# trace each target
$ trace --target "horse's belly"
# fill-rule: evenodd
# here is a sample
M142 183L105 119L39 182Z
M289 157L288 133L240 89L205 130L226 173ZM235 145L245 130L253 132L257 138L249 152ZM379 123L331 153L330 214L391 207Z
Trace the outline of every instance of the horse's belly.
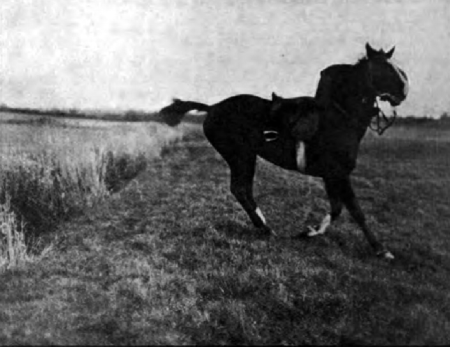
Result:
M350 135L349 136L343 137L336 137L331 141L332 136L328 136L327 138L321 138L310 144L307 155L307 161L306 174L319 177L334 176L344 176L350 174L356 166L356 158L358 150L358 141Z
M258 151L258 155L264 159L276 165L288 170L292 170L304 172L303 171L305 169L299 170L298 163L299 160L302 165L306 164L304 149L304 145L299 147L294 140L290 139L285 140L283 139L279 139L271 142L266 142L260 147ZM298 151L296 150L299 148L300 155L303 151L303 156L297 156Z

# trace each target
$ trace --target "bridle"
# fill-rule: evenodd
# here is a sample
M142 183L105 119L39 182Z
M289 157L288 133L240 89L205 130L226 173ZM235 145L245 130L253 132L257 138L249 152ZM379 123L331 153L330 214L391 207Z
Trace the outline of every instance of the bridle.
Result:
M397 114L395 108L393 111L393 116L389 118L388 118L378 105L378 101L376 99L375 102L375 107L377 111L376 115L372 117L371 122L368 127L373 131L377 132L380 136L390 127L393 125L397 117ZM384 125L381 123L384 121Z
M377 111L375 115L371 119L371 123L369 124L369 128L380 136L390 127L393 125L397 117L397 113L394 107L393 115L390 119L379 107L377 97L382 97L388 93L382 93L378 91L373 82L373 78L370 65L369 65L366 72L368 80L369 88L372 94L375 95L374 107ZM384 125L382 124L384 121Z

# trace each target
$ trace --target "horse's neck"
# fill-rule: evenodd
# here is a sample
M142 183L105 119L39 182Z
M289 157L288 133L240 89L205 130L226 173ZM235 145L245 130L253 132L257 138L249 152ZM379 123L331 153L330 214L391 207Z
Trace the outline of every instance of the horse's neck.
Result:
M342 102L346 109L349 113L352 120L352 124L358 128L363 136L371 122L372 116L370 112L375 102L375 96L371 90L370 81L368 81L366 62L363 61L356 64L354 67L351 78L349 79L350 89L349 87L350 92Z

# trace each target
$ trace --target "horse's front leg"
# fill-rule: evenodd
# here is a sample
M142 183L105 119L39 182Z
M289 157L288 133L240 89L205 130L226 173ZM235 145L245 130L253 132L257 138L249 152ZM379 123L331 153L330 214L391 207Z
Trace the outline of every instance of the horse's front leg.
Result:
M325 233L327 229L340 215L342 211L343 204L340 195L340 185L338 181L330 179L324 179L325 187L329 199L330 205L330 213L325 216L319 226L315 228L308 225L309 233L308 231L307 236L313 237Z
M353 218L357 223L362 230L366 238L378 256L381 256L388 259L394 259L394 257L377 239L371 230L367 227L365 216L359 204L351 185L350 179L351 178L347 177L341 180L340 186L341 186L340 192L341 194L341 198L349 212Z

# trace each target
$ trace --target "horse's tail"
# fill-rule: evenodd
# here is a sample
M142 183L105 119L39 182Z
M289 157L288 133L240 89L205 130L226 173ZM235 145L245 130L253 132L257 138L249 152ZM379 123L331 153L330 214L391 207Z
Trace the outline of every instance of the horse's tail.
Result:
M189 101L183 101L179 99L174 99L172 104L161 109L159 112L162 118L162 120L170 126L175 126L179 124L187 112L194 110L200 111L204 111L208 112L210 108L208 105L201 103Z

